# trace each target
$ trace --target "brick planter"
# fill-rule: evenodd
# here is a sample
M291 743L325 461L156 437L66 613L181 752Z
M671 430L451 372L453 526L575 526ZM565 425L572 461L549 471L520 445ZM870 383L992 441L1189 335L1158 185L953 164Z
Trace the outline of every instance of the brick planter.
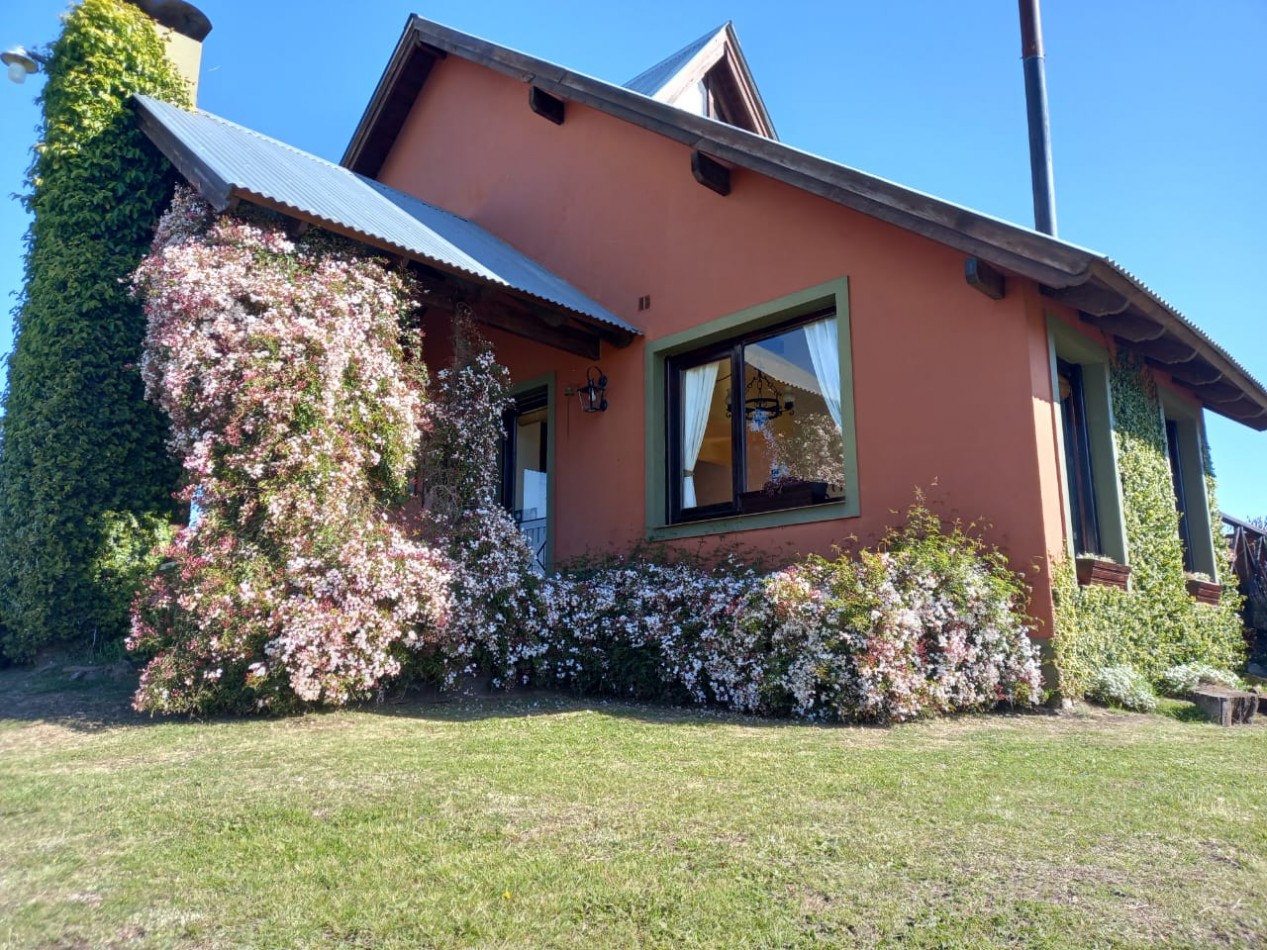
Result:
M1083 586L1104 586L1127 590L1131 570L1129 565L1090 557L1080 557L1075 559L1076 573L1079 584Z
M1189 594L1199 603L1217 606L1221 601L1222 587L1216 583L1188 577L1186 581L1186 587Z

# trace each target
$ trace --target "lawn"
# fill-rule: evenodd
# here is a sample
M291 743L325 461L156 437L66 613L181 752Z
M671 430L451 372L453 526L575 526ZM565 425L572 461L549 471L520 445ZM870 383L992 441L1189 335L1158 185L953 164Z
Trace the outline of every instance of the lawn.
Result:
M1069 716L978 716L880 729L772 723L732 716L545 697L394 705L300 718L213 722L153 721L125 713L126 684L87 687L25 672L0 671L0 945L8 947L1114 947L1267 946L1267 726L1222 729L1192 720L1181 703L1157 717L1084 710Z

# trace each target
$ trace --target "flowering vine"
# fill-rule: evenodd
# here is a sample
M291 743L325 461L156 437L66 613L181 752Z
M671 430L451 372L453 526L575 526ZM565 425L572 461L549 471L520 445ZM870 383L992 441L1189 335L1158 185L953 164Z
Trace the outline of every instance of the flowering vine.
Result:
M532 660L544 650L544 641L551 633L543 626L542 581L531 547L500 500L501 474L498 452L503 435L504 415L513 407L508 370L497 362L489 344L477 332L468 306L459 304L454 322L454 357L451 365L438 373L421 455L420 480L424 491L422 535L445 551L451 562L451 621L439 652L445 681L450 686L461 676L490 672L497 686L526 681Z
M159 225L151 252L135 273L135 289L143 301L148 323L141 368L147 395L169 415L172 427L170 445L188 476L182 500L196 503L201 516L164 551L166 561L134 604L130 648L152 653L134 703L143 710L176 711L259 708L284 709L310 703L338 704L368 693L399 672L402 650L438 637L448 616L449 569L443 555L411 538L388 516L390 506L403 495L419 443L424 381L420 365L407 363L401 338L403 319L412 306L407 279L349 243L314 229L296 241L265 214L216 216L194 193L182 188Z

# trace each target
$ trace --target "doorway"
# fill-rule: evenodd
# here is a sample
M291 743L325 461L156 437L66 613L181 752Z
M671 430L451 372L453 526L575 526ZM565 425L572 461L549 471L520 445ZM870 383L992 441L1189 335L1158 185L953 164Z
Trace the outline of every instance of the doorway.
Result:
M502 459L502 504L509 511L528 541L538 570L545 572L550 559L549 545L551 520L551 449L550 391L548 385L537 385L515 394L514 406L505 413L501 455Z

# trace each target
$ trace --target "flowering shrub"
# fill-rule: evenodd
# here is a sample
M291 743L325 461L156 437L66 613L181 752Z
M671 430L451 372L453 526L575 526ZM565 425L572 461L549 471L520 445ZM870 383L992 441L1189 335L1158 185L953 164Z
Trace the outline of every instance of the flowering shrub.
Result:
M1128 666L1108 666L1098 671L1087 689L1087 697L1096 702L1113 707L1144 712L1155 711L1159 702L1147 677Z
M550 579L543 588L546 640L537 665L541 682L594 692L714 704L741 711L847 721L904 721L924 715L990 708L1001 702L1032 706L1042 698L1038 656L1019 612L1025 589L997 555L955 525L947 532L935 515L916 505L903 528L890 534L879 550L830 560L815 558L768 576L732 565L711 570L681 564L627 563Z
M400 322L411 304L405 279L344 241L314 230L295 242L273 220L212 214L196 195L182 189L158 228L152 251L134 275L149 320L141 369L147 393L172 419L171 445L189 477L183 501L196 500L202 516L165 550L165 563L135 603L129 647L152 653L135 700L137 708L166 711L291 707L307 703L341 703L372 690L399 671L401 650L435 637L448 616L448 561L387 519L387 503L403 494L418 445L424 380L404 360Z
M638 558L547 577L538 572L529 543L499 502L498 448L509 380L459 306L454 365L436 374L435 400L427 406L401 340L401 318L410 306L408 284L380 262L316 231L295 242L266 217L215 216L189 192L179 192L135 278L149 320L142 369L148 395L172 418L171 445L189 475L183 501L196 501L202 516L165 547L163 562L133 606L131 648L152 653L135 701L138 708L168 711L275 709L348 702L396 678L412 656L415 671L438 670L447 684L478 671L500 684L531 682L588 692L697 703L817 719L888 721L1039 700L1039 665L1022 618L1025 588L996 552L917 505L877 549L830 561L817 557L770 575L730 561L711 567ZM421 459L422 509L415 537L389 516L389 503L403 494L413 459Z
M745 650L742 635L733 627L737 609L760 579L756 572L730 561L714 569L638 558L550 578L543 587L544 627L549 633L537 665L541 685L558 685L588 693L620 695L639 699L718 704L740 709L754 709L753 691L760 678L760 660L754 649Z
M1239 677L1234 674L1203 663L1190 663L1170 667L1161 674L1158 685L1161 692L1166 696L1181 697L1190 693L1202 684L1211 684L1227 686L1233 688L1240 688L1242 684Z
M423 491L422 535L446 553L452 565L449 633L440 644L439 659L445 685L452 686L460 676L489 673L495 686L508 686L524 680L545 636L539 593L542 578L535 566L533 550L507 510L499 504L501 469L498 452L503 430L503 415L513 406L508 371L496 361L488 344L475 331L469 309L460 304L454 323L455 347L453 365L438 372L422 454L420 481Z

